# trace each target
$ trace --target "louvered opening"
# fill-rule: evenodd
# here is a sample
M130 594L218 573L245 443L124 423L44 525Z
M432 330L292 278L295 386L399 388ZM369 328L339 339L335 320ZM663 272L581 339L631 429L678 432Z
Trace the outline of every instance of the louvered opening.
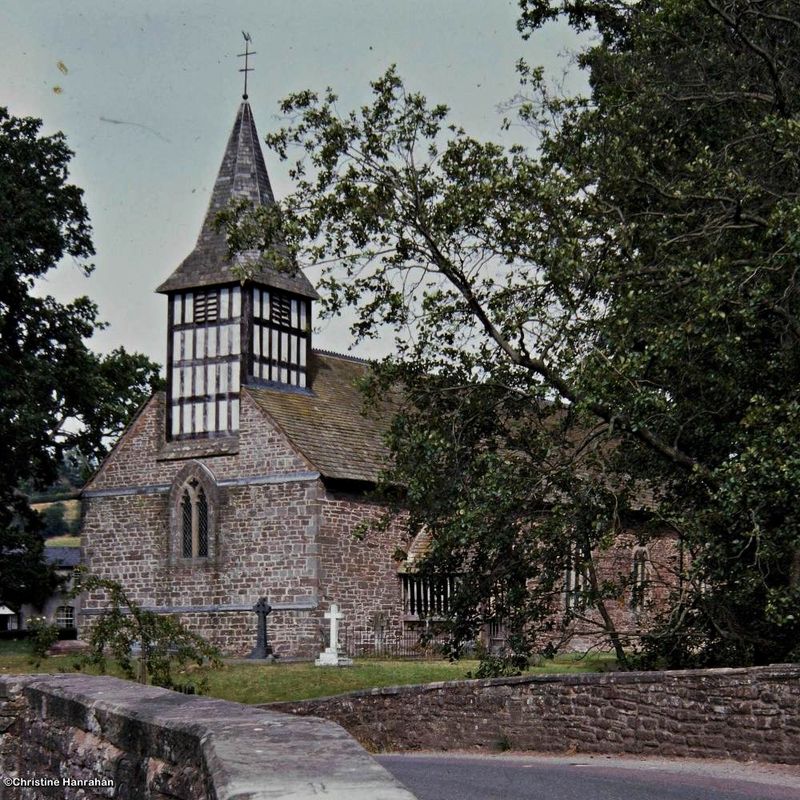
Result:
M216 321L219 316L219 297L216 291L210 292L199 292L195 294L194 301L194 321L197 323Z
M274 292L271 296L271 311L272 321L275 323L289 326L291 321L291 304L289 298Z

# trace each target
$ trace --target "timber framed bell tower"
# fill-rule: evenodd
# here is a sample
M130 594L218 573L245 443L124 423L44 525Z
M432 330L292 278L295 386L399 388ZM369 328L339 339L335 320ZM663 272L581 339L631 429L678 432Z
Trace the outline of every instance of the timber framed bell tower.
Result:
M241 385L266 385L291 391L310 391L308 368L311 343L311 303L319 296L301 270L288 271L270 266L259 251L247 251L230 258L224 232L216 230L215 216L232 202L246 200L255 206L275 203L254 120L245 89L223 157L200 234L192 252L156 291L168 296L167 389L166 439L170 440L194 439L233 436L238 432ZM252 278L242 281L234 268L252 266ZM247 37L246 57L251 54Z

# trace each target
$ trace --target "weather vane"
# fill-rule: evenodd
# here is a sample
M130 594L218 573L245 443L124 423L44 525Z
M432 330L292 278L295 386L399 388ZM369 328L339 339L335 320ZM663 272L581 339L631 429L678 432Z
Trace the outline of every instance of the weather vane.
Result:
M237 57L245 57L244 68L239 69L239 71L244 73L244 91L242 97L244 100L248 100L247 85L247 73L254 70L253 68L249 68L249 56L257 54L253 51L249 51L249 46L252 41L252 37L249 33L242 31L246 46L245 47L245 52L237 55Z

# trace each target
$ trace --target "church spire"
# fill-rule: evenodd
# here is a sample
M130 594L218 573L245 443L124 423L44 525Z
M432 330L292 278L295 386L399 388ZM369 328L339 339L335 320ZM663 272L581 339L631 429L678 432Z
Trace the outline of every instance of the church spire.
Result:
M215 230L216 215L233 201L244 198L254 205L271 205L275 202L250 105L245 100L240 106L225 151L202 228L194 249L166 281L159 286L157 291L166 294L191 288L236 282L240 279L231 271L234 266L258 263L261 255L256 249L237 254L233 260L229 258L225 232ZM309 281L299 270L293 274L264 267L259 269L253 279L259 283L315 299L318 295Z
M310 391L310 366L312 301L318 297L312 285L298 268L293 272L274 268L258 249L229 256L225 233L215 227L218 214L232 203L244 201L253 207L273 205L275 201L245 88L244 99L237 112L197 242L191 253L157 290L168 295L167 395L166 434L171 441L237 436L242 386L250 385L273 386L292 391ZM236 267L255 267L243 281ZM247 45L245 58L251 54Z

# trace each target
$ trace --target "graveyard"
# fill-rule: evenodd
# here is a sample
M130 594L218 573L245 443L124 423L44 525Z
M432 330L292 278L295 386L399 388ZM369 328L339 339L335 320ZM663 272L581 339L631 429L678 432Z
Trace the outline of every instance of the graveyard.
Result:
M354 660L354 665L335 669L315 666L312 662L281 662L263 663L241 659L226 661L221 669L208 673L208 696L249 704L311 699L371 688L460 680L473 676L479 661L470 659L453 662L440 659L399 659L391 660L364 658ZM76 673L76 658L72 656L54 656L46 658L38 667L31 664L30 647L26 642L0 641L0 675L35 673ZM605 671L614 667L613 659L605 654L593 654L584 658L568 655L530 669L529 674ZM120 673L111 662L107 673L120 678ZM81 667L81 671L92 673L92 668Z

